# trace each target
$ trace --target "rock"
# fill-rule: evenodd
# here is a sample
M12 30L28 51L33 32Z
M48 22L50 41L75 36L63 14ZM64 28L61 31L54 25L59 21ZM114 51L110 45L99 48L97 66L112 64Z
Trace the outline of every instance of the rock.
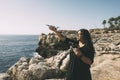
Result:
M51 33L52 34L45 35L41 34L39 37L38 49L37 47L36 52L38 52L42 57L47 58L51 57L57 54L60 50L65 51L63 50L68 50L69 49L69 45L65 43L64 42L59 40L59 39L55 34ZM72 39L77 39L75 38L76 34L77 31L72 31L74 30L68 31L64 30L66 31L60 31L63 35L68 37Z
M9 76L10 77L7 73L0 73L0 80L9 80Z
M119 70L120 66L119 62L120 60L120 55L114 55L114 56L109 54L108 56L108 54L106 55L107 54L100 56L97 58L96 56L96 59L94 63L95 64L94 67L91 68L91 71L93 80L119 80L120 79L120 75L119 77L120 73L120 68Z
M36 62L31 64L29 64L29 67L25 62L19 63L22 61L18 61L18 63L13 66L8 70L8 74L10 75L10 79L15 80L64 80L62 75L62 77L60 77L60 73L59 73L60 71L66 69L63 67L61 67L65 65L69 59L66 58L69 56L69 51L65 51L58 54L59 55L54 56L54 60L52 56L52 58L48 58L43 60L39 60L39 61L37 64ZM112 55L114 54L102 54L104 55L97 56L95 57L94 64L92 66L91 71L93 80L119 80L120 76L119 78L120 72L120 68L119 70L120 66L119 62L120 60L120 55L118 54ZM59 66L62 68L58 69L58 66L61 60L62 60L62 64ZM33 57L32 59L34 59ZM65 60L66 59L68 60ZM18 66L15 66L16 65Z
M37 54L35 54L35 56L30 59L29 59L25 57L20 58L20 60L16 63L12 67L8 69L7 73L10 75L10 79L15 80L43 80L53 78L62 77L65 75L61 76L62 73L61 72L64 68L65 70L66 65L63 64L68 62L65 61L69 61L64 59L67 59L66 56L69 55L69 51L70 50L66 51L59 53L60 54L53 57L45 59ZM62 68L59 67L63 66L62 67Z
M92 29L94 30L90 30L92 39L95 47L95 49L98 53L99 51L98 55L106 53L118 53L119 55L120 51L120 46L119 48L120 42L120 30L116 31L113 33L110 32L106 33L104 32L107 30L99 29ZM38 47L36 50L36 52L38 52L41 56L45 58L49 58L56 55L58 52L59 54L60 49L62 51L67 50L69 49L69 45L68 45L61 41L59 41L58 37L53 33L46 35L41 34L39 38L39 42ZM72 39L76 40L75 35L76 37L77 31L63 30L59 31L65 36Z
M52 33L47 35L43 34L40 35L39 40L38 48L35 50L39 53L35 53L33 57L31 58L22 57L22 58L11 67L8 70L5 76L5 78L2 74L2 79L5 80L7 80L7 76L8 76L8 80L64 80L65 74L65 70L66 70L69 59L69 55L70 51L69 46L59 40L55 34ZM94 45L96 52L94 63L91 67L91 71L93 80L119 80L120 78L120 63L119 65L120 57L120 38L119 31L116 31L116 33L112 33L108 31L106 34L105 31L101 30L98 30L98 32L95 32L93 29L91 32ZM59 31L63 34L68 37L72 39L75 39L76 31ZM1 80L1 75L0 74L0 78Z
M99 35L101 37L96 41L97 42L93 45L95 46L95 50L100 54L97 55L106 54L111 54L109 53L114 54L120 54L120 46L119 45L120 41L120 37L119 33L106 33L108 34L103 34ZM95 39L98 35L95 34L94 33L94 37Z

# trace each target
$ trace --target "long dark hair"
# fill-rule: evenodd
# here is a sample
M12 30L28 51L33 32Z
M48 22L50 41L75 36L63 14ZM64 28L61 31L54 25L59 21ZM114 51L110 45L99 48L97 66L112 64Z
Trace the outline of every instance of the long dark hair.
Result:
M95 51L93 45L92 39L90 34L88 30L86 29L82 29L78 30L81 31L82 39L83 39L83 43L85 43L85 44L88 48L89 50L95 53Z

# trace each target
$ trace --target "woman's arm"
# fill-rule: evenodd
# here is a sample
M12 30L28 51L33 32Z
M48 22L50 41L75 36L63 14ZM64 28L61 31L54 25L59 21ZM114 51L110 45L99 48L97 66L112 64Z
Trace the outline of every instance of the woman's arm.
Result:
M48 25L47 25L49 28L51 30L58 36L60 40L64 41L65 39L65 37L59 32L57 30L55 27L56 26Z
M77 55L79 58L80 59L85 63L89 65L90 65L92 64L92 60L89 58L83 55L83 54L78 48L74 48L73 50L76 56Z
M91 63L93 62L89 59L91 58L85 57L87 56L82 55L82 57L77 56L83 61L83 62L89 65L93 64Z

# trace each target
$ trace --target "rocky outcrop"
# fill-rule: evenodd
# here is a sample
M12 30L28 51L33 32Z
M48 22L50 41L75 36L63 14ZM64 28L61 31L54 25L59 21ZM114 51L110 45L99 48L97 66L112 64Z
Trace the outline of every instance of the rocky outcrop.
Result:
M120 61L120 54L113 54L115 55L111 54L104 54L100 56L96 56L95 59L94 64L92 66L91 71L93 80L119 80L120 78L119 74L120 76L120 63L119 65Z
M11 67L7 72L10 76L10 79L13 80L42 80L54 78L62 78L66 75L65 74L64 70L66 69L66 65L65 65L69 60L68 56L69 52L69 51L70 50L66 51L58 53L59 54L50 58L47 58L45 59L36 53L36 55L30 59L25 57L20 58L20 60Z
M96 34L92 35L95 37L93 38L95 42L96 39L96 41L94 45L96 50L99 55L104 54L108 54L112 53L113 54L118 54L116 53L120 54L120 34L119 36L120 33L112 33L108 34L102 34L98 35Z
M30 58L23 57L8 70L6 74L8 75L6 77L2 75L1 79L6 80L63 80L64 76L65 76L67 64L69 60L69 53L68 46L65 46L63 45L64 43L60 41L59 40L55 34L51 33L52 34L44 35L46 34L41 34L39 38L39 44L37 49L36 50L40 55L34 55L34 57ZM93 80L119 80L120 78L120 63L119 65L120 58L120 33L118 32L113 33L109 32L108 33L102 32L100 34L96 34L93 32L95 31L91 32L93 41L95 47L96 53L94 61L94 63L91 67L91 71ZM75 39L75 37L76 31L68 32L65 31L61 31L63 35L67 35L67 37L74 39ZM64 47L60 47L60 45L62 46ZM41 54L43 56L40 56Z
M10 80L10 75L9 75L6 73L0 73L0 80Z
M30 59L24 57L22 58L6 72L10 75L5 79L2 80L64 80L66 65L69 60L69 51L64 51L66 52L62 52L55 56L50 58L44 59L41 57L34 57ZM91 68L91 71L93 80L119 80L120 78L120 68L119 70L120 66L119 62L120 60L120 55L118 54L113 54L115 55L109 54L102 54L104 55L96 56L94 62L94 63ZM61 62L62 59L62 64Z
M38 52L42 57L47 58L55 55L60 51L68 50L69 49L69 45L65 43L64 42L59 40L59 38L53 33L51 33L47 35L46 34L42 34L39 36L39 40L38 47L36 50L36 52ZM65 36L72 39L75 39L77 31L72 30L72 31L61 30L60 33L64 35L62 36Z
M100 55L101 54L113 53L111 54L116 53L114 54L119 53L120 53L120 30L116 31L114 31L114 33L108 31L106 34L105 30L101 30L97 29L99 30L90 30L93 41L95 48L96 52ZM68 45L61 41L59 41L58 37L53 33L46 35L45 34L41 34L39 38L39 42L38 47L36 50L36 52L37 52L42 56L45 58L53 56L57 54L60 50L65 51L63 50L67 50L69 49L69 45ZM62 34L67 37L72 39L76 40L76 37L77 31L61 31ZM97 33L98 31L99 33L99 34Z

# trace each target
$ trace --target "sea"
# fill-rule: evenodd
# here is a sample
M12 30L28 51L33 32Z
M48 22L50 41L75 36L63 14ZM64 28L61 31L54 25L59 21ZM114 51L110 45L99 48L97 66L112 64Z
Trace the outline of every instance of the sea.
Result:
M36 47L37 49L38 43L38 35L0 35L0 73L4 73L5 72L13 65L22 57L26 57L30 58L34 55L35 51Z

